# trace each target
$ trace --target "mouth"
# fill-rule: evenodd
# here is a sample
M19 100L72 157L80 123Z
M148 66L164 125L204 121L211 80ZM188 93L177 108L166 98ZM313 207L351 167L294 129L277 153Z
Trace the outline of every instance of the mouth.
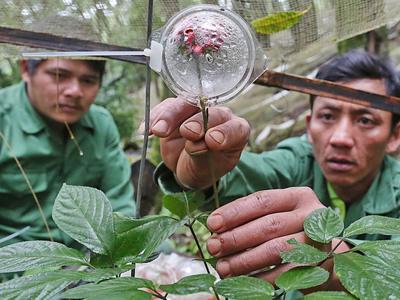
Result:
M75 113L81 110L79 106L67 104L59 103L58 106L59 110L66 113Z
M337 157L331 157L326 160L326 163L329 169L330 169L333 171L338 171L343 172L350 171L356 164L353 160L345 158Z

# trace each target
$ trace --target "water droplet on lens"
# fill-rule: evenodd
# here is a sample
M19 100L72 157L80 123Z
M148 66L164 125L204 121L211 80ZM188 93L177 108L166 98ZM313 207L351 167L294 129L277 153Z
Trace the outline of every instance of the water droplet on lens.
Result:
M213 63L214 59L212 55L209 53L208 52L205 56L206 59L208 63L211 63L209 64Z

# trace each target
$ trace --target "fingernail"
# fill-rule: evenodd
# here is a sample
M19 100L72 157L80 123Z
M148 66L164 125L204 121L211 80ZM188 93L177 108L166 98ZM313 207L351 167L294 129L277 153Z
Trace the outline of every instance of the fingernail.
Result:
M217 130L215 130L209 133L209 134L214 141L220 144L222 144L223 143L225 138L223 133Z
M231 272L229 263L225 260L218 260L217 265L216 264L217 271L221 277L225 277L229 276Z
M214 256L218 256L218 255L221 250L221 243L219 239L211 237L207 242L207 248L210 254Z
M143 135L144 134L145 126L144 122L141 122L139 128L138 127L137 132L139 135Z
M200 123L193 121L189 121L191 122L184 123L184 127L188 130L195 134L196 134L200 135L202 132L202 127Z
M215 215L210 215L207 220L207 224L209 229L212 231L217 231L222 228L223 224L223 220L222 216L218 214L213 214Z
M190 152L189 154L192 156L198 156L203 154L209 151L207 150L209 149L203 149L205 150L201 150Z
M168 130L168 123L164 120L160 120L152 127L152 131L155 132L163 134L167 134Z

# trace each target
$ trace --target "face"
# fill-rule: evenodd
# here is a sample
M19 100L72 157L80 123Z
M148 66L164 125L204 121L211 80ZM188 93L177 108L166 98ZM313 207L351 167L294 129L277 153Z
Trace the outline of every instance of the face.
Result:
M73 123L77 121L89 110L90 106L94 101L100 87L100 74L91 68L86 62L78 60L52 60L48 59L40 63L33 74L29 74L27 67L26 62L21 62L22 76L27 85L28 96L33 106L44 116L54 121L61 123L65 122L69 123Z
M399 129L391 130L392 113L322 97L316 97L314 104L312 114L307 117L307 123L308 137L313 146L314 155L319 164L326 179L335 187L343 188L368 187L378 172L385 154L396 150L399 145ZM387 94L384 82L378 79L360 79L343 84L349 87L379 94Z

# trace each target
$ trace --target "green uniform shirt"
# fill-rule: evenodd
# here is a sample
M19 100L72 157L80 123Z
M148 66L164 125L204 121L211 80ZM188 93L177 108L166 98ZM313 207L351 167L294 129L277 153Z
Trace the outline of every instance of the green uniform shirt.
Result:
M317 162L314 158L311 146L305 136L290 138L279 143L276 149L259 154L244 152L237 166L220 180L219 185L221 203L225 203L261 190L284 188L298 186L307 186L313 189L322 203L326 206L330 206L331 201L327 188L327 183ZM344 221L346 226L358 219L369 214L393 217L399 217L400 213L400 162L391 157L385 156L380 172L363 198L347 207ZM173 185L172 176L168 174L165 166L160 166L155 175L160 187L166 191L177 192L177 187ZM356 237L362 239L374 240L381 237L374 235Z
M108 111L94 104L81 120L70 127L84 155L80 156L76 146L73 141L56 133L44 120L31 105L23 82L0 91L0 129L11 146L14 153L21 163L41 204L55 240L69 244L71 240L59 231L52 220L51 215L53 203L63 183L94 187L103 191L111 201L114 210L130 215L134 215L133 189L130 179L130 169L129 164L119 144L119 134L112 118ZM29 225L30 229L17 239L11 241L42 239L49 239L37 207L24 179L9 151L0 138L0 239Z

